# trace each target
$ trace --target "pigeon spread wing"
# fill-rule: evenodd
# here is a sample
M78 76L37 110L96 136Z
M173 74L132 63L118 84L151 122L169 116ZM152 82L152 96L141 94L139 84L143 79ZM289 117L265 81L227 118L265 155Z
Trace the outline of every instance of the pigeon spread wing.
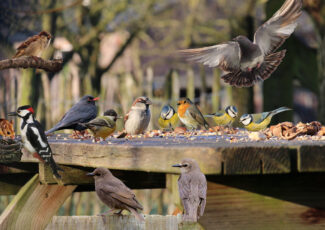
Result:
M296 20L301 14L302 0L287 0L282 6L268 21L258 28L255 34L254 39L254 43L258 45L262 51L265 56L277 50L283 43L294 31L297 25Z
M210 67L219 67L225 71L232 72L239 69L240 67L241 53L240 48L238 43L233 41L229 41L224 43L208 47L199 48L193 49L189 49L178 51L183 55L191 61L195 61L201 63Z

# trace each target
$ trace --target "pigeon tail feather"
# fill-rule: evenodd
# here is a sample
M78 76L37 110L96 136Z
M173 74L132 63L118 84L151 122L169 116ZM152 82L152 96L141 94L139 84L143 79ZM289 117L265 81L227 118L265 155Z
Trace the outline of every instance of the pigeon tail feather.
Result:
M240 87L248 87L252 86L257 82L259 81L268 79L271 75L277 68L280 64L285 56L286 52L286 50L282 50L282 51L277 52L269 55L265 57L264 61L260 67L261 68L256 68L249 72L242 71L240 70L236 72L229 73L221 77L226 83L228 83L233 86Z

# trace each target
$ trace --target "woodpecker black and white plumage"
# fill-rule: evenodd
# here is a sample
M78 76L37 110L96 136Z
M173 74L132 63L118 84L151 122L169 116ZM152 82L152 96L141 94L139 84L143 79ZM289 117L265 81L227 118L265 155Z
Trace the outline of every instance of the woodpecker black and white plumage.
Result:
M21 118L20 127L21 135L24 148L34 155L34 157L47 164L51 167L53 173L56 178L60 179L61 177L58 171L64 171L57 166L53 158L51 149L46 136L44 130L41 125L34 117L34 111L32 107L28 105L18 107L17 111L9 113L8 116L17 116Z

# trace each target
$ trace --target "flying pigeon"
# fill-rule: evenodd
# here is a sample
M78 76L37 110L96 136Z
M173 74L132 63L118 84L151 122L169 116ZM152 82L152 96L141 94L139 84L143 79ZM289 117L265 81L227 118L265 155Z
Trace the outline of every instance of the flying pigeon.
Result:
M265 80L269 78L271 74L275 71L285 56L286 50L276 51L294 31L297 25L297 19L301 14L302 0L286 0L282 6L270 19L257 29L254 36L254 40L252 43L247 37L240 35L230 41L208 47L182 50L179 52L191 61L195 61L211 67L218 67L227 73L221 77L225 82L237 87L249 87L261 80Z

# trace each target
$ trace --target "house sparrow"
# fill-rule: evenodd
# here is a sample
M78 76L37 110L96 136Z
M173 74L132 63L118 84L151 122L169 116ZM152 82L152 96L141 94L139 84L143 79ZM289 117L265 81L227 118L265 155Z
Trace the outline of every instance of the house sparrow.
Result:
M52 36L48 32L44 31L43 31L36 35L30 37L21 44L17 49L17 51L13 58L16 58L24 56L40 57L43 51L49 46Z
M149 98L143 96L138 98L137 98L133 103L129 112L125 115L124 119L125 125L125 131L117 137L120 138L125 137L127 134L131 135L142 134L147 128L149 124L151 117L151 115L149 107L152 103L149 99Z

